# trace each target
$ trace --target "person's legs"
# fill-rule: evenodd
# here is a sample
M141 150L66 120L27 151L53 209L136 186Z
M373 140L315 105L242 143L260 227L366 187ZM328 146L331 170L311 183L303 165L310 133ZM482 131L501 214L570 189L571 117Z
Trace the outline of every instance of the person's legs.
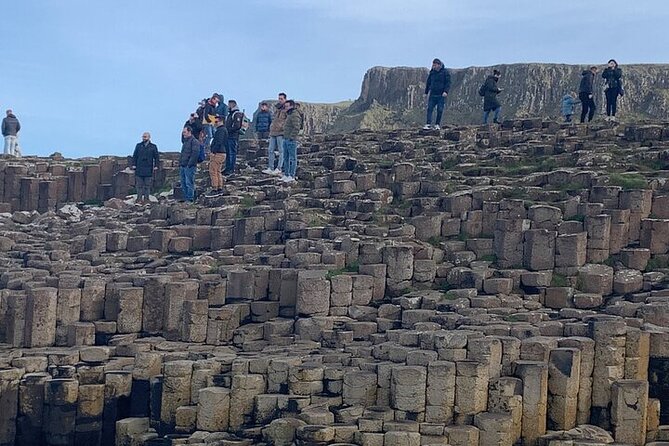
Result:
M209 170L210 177L212 189L217 190L221 189L223 186L222 174L221 173L225 159L226 159L226 155L222 153L212 153L210 157Z
M487 124L488 123L489 113L490 115L490 110L484 110L483 117L483 124Z
M289 176L289 148L288 146L289 140L285 139L283 139L282 146L283 162L282 167L281 169L284 175Z
M438 97L436 102L437 112L436 120L435 124L440 126L445 106L445 99L443 96L439 96L441 97Z
M612 93L611 98L611 116L615 117L617 112L617 110L618 90L614 90Z
M579 98L581 102L582 112L581 110L580 122L583 123L585 122L585 119L588 113L589 104L590 98L589 98L587 93L579 93Z
M184 199L187 199L188 194L187 189L186 168L186 167L181 166L179 170L180 177L180 181L182 192Z
M431 95L429 96L428 97L428 102L427 111L426 122L427 126L432 124L432 119L433 111L437 103L436 99L438 99L438 97L434 97Z
M495 123L499 123L499 116L501 111L501 107L502 106L498 107L494 110L493 122Z
M3 153L6 155L11 155L10 148L10 140L11 136L5 136L4 139L4 149Z
M202 126L206 136L205 139L205 143L206 147L210 147L210 144L213 137L213 126L211 125L205 124L207 125Z
M595 103L594 98L589 98L589 107L588 122L591 122L594 117L595 112L596 108L596 104Z
M137 197L136 202L143 202L145 199L148 200L147 181L146 177L135 176L135 188L137 193Z
M186 187L185 192L185 196L187 201L193 202L194 200L195 185L194 183L195 171L196 167L194 166L192 167L187 167L183 168L185 171L185 183Z
M570 123L572 120L572 115L570 114L566 114L564 118L565 118L565 123Z
M276 146L278 153L278 162L275 168L281 172L285 172L285 165L284 167L285 160L284 143L284 139L283 135L277 135L276 138Z
M286 176L294 178L296 174L297 162L297 140L285 140L284 144L286 148L287 154L287 165Z
M275 167L275 160L276 158L275 151L277 147L277 137L275 136L270 136L269 140L268 153L268 170L272 171Z
M230 174L234 173L236 165L236 161L238 146L238 142L239 142L237 138L228 138L229 148L229 152L228 157L229 157L226 161L226 170L229 170Z

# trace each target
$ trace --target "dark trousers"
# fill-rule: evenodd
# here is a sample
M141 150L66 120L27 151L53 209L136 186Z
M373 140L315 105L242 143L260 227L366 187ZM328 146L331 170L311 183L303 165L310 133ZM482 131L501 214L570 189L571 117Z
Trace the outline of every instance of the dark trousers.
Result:
M428 99L427 116L427 124L432 124L432 117L434 108L436 107L437 113L435 124L440 125L445 105L445 98L442 96L434 96L430 95Z
M619 93L617 88L610 88L605 91L606 97L606 112L607 116L616 116L617 108L617 101Z
M233 173L235 169L237 153L238 145L239 141L238 138L230 137L226 148L226 161L225 168L223 173L227 175Z
M580 120L581 123L584 123L587 115L588 117L588 122L592 121L595 113L596 103L595 105L594 97L590 97L591 95L587 93L579 93L579 98L581 102L582 108Z

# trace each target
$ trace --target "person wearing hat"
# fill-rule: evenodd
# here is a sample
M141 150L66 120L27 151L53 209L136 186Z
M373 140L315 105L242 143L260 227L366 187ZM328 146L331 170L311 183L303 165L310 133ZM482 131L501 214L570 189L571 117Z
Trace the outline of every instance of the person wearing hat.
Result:
M450 72L444 66L440 59L436 58L433 61L431 70L426 81L425 94L428 95L428 100L426 124L423 129L428 129L432 128L432 117L435 106L437 111L434 129L439 130L445 104L445 100L448 94L451 84L451 79Z
M210 148L211 151L209 165L209 171L212 190L208 195L212 196L221 194L223 190L224 182L222 171L225 165L228 142L228 133L225 124L225 120L218 116L215 123L216 129L213 137Z

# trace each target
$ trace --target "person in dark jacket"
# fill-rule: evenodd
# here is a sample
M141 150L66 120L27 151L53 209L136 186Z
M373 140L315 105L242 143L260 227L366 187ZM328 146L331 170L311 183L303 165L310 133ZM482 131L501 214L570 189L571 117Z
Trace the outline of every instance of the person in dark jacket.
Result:
M150 133L146 132L142 134L142 141L136 145L133 155L133 162L135 173L135 181L137 193L137 203L143 204L149 202L149 197L152 186L153 175L154 169L157 169L159 164L159 153L156 145L151 142L151 137Z
M582 76L579 88L579 100L581 101L582 107L580 122L584 124L586 116L588 117L588 122L592 121L595 113L596 104L595 104L593 92L593 83L597 70L597 66L591 66L589 70L585 70L582 72Z
M224 180L222 173L226 159L226 154L228 142L228 133L225 125L225 121L218 116L216 124L216 130L210 148L211 152L210 156L209 169L212 190L210 195L218 195L223 192Z
M228 133L228 140L224 175L230 175L235 171L237 151L240 133L245 115L239 109L235 100L229 100L228 103L229 113L225 122L225 126Z
M255 128L256 134L259 140L264 141L268 140L270 128L272 121L272 114L268 111L268 103L264 102L260 104L260 109L256 115L255 120Z
M484 101L483 108L484 112L483 117L483 123L487 125L490 112L494 112L493 121L494 123L499 124L499 116L501 109L501 105L497 97L503 90L497 85L502 73L495 68L492 75L488 76L481 89L483 93Z
M623 92L622 85L622 71L618 66L618 62L614 59L609 60L607 68L602 72L602 77L605 81L606 113L606 120L616 121L617 104L618 96L622 96Z
M21 155L18 143L18 133L21 129L20 123L10 108L6 112L6 117L2 121L2 134L5 140L4 149L4 154L14 156L20 157Z
M432 64L432 68L429 73L426 83L425 94L428 95L428 102L426 122L424 129L430 129L432 126L432 116L434 108L437 107L437 114L434 128L439 130L445 104L445 100L448 94L451 84L451 79L450 72L444 66L440 59L435 58Z
M215 93L205 104L203 111L202 122L204 131L206 136L204 140L206 146L209 146L213 135L213 127L215 123L216 115L216 110L219 104L219 96ZM195 135L196 137L199 135Z
M221 93L216 93L219 99L219 103L215 110L217 118L221 119L224 121L228 114L228 107L224 101L224 97Z
M194 180L196 167L200 149L200 142L193 135L190 127L184 127L182 134L182 146L180 156L180 175L181 185L184 195L185 201L194 202L195 187Z

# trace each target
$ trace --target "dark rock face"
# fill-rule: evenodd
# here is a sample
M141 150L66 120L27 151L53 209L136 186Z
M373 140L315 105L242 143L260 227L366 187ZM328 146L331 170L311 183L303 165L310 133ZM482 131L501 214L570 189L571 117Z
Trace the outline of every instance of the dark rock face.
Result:
M495 67L503 73L498 85L505 90L499 95L504 118L522 118L532 116L559 117L562 97L569 91L578 91L581 73L585 66L553 64L515 64L490 67L473 67L462 69L452 69L452 86L443 122L456 124L477 123L481 120L482 99L478 94L479 87ZM307 129L311 132L325 129L329 131L348 131L358 129L402 128L423 123L426 99L423 93L428 72L427 68L395 67L373 67L365 74L359 98L349 107L336 113L317 111L321 106L316 105L306 115L313 115L312 122L335 118L327 123L311 124ZM669 114L669 65L623 65L625 96L619 100L619 114L621 118L648 119L665 119ZM595 85L596 101L599 111L604 107L603 79L598 74Z

